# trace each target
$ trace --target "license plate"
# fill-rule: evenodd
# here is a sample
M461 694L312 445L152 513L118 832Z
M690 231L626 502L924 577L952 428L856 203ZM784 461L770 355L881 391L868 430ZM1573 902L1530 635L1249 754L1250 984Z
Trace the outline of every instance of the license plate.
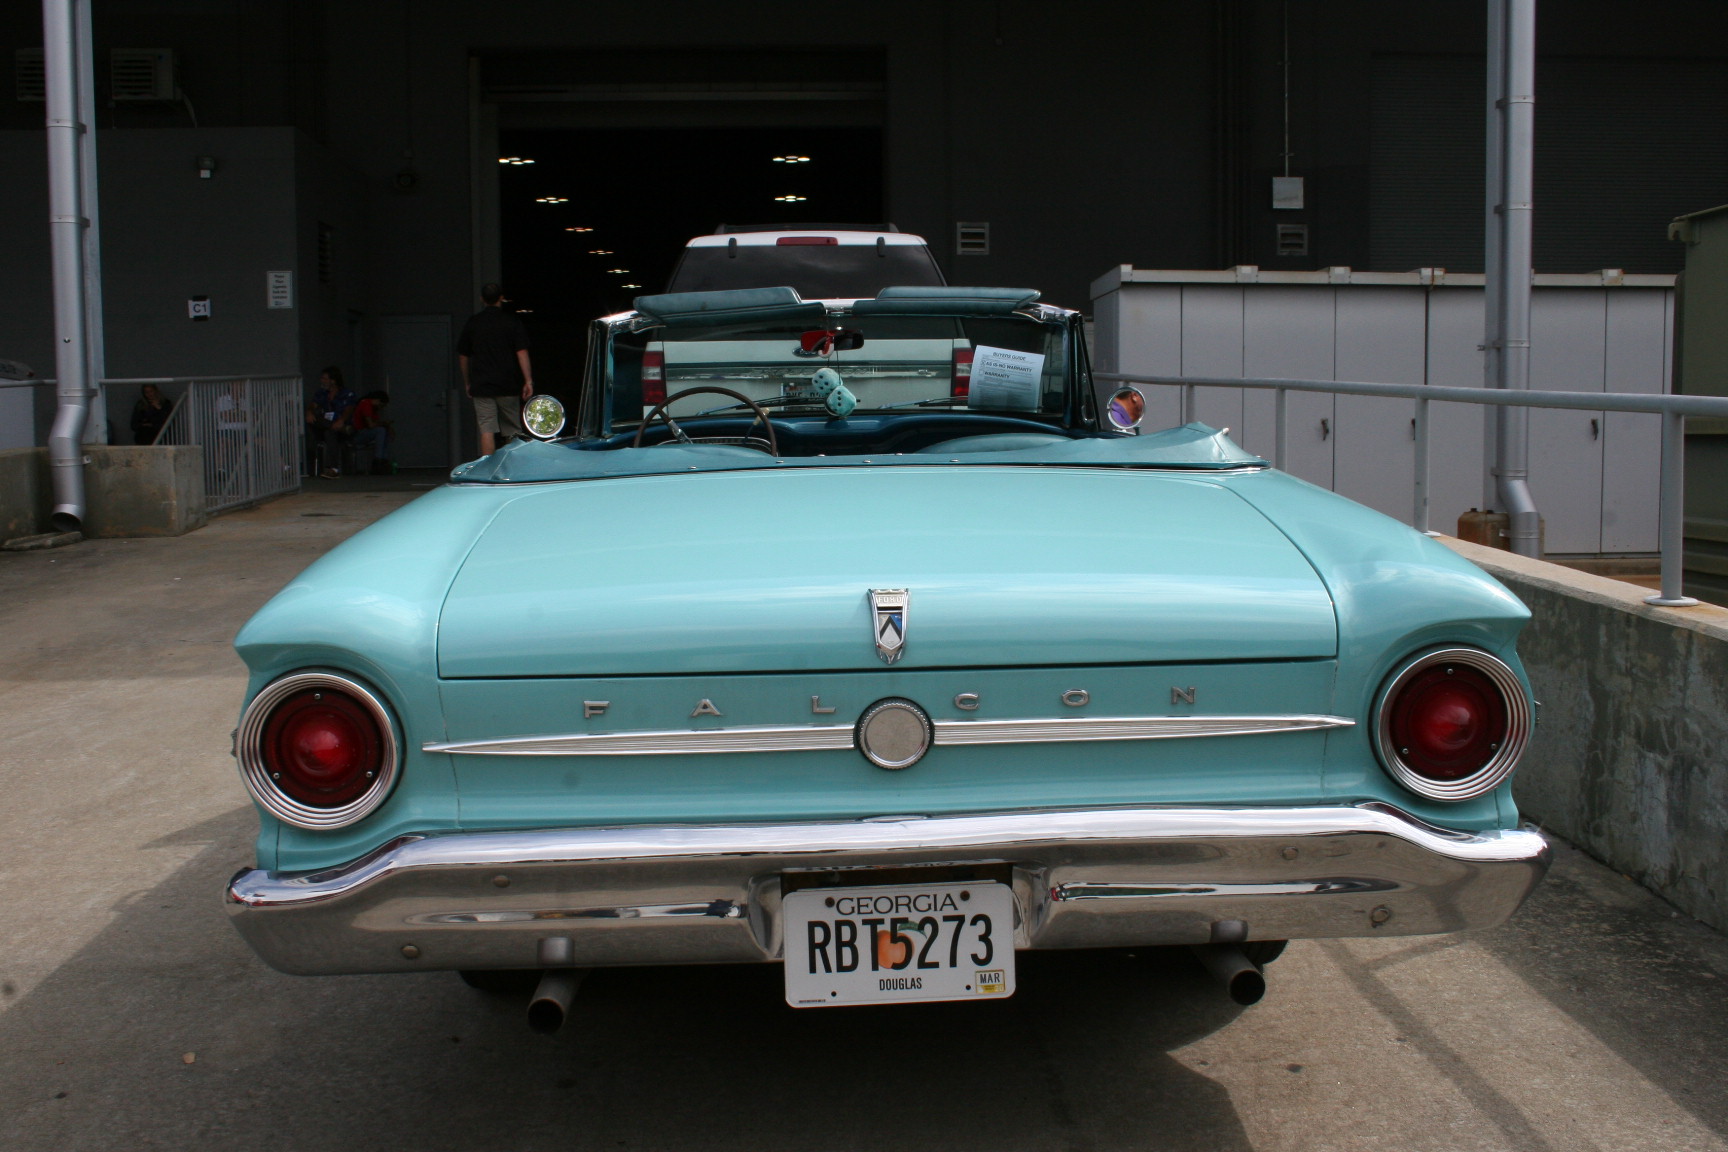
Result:
M1010 887L992 881L847 888L807 888L783 897L786 1001L795 1007L1004 998L1014 993L1013 902Z

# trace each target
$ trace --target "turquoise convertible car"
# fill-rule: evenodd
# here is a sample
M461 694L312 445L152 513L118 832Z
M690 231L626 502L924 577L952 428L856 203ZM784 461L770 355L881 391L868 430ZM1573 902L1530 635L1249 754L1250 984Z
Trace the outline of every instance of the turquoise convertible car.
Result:
M475 985L539 979L530 1020L556 1028L583 970L597 966L779 962L795 1007L1012 996L1021 950L1190 945L1242 1003L1264 991L1262 969L1290 939L1441 933L1497 924L1516 909L1548 867L1547 844L1519 821L1509 782L1532 731L1533 706L1514 642L1529 613L1505 588L1428 537L1283 473L1202 424L1141 434L1142 395L1093 391L1079 316L1017 289L889 288L870 300L805 302L790 288L651 296L597 323L572 435L555 400L528 414L538 435L456 469L446 485L363 531L305 571L244 626L236 645L252 673L235 752L261 818L256 864L233 877L225 898L236 927L266 963L294 974L460 971Z

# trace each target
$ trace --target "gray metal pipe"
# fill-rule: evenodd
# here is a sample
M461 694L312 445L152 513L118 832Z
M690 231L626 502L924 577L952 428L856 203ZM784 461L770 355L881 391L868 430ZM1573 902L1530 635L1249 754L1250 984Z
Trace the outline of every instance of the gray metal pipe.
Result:
M1504 220L1501 208L1504 150L1504 119L1502 113L1505 79L1505 0L1487 0L1485 167L1484 276L1484 330L1483 350L1484 388L1502 388L1500 353L1504 337L1501 301L1505 247ZM1498 478L1500 419L1497 411L1484 420L1482 509L1492 509L1499 501Z
M1685 595L1683 589L1684 542L1684 454L1685 416L1676 412L1664 414L1660 493L1660 526L1661 588L1657 595L1646 597L1646 602L1654 605L1675 607L1694 606L1699 601Z
M82 286L85 310L85 336L90 394L84 436L85 443L109 443L109 424L106 392L105 330L102 291L97 151L97 123L94 72L91 0L75 0L75 43L78 77L76 117L82 127L79 136L79 186L84 224L83 235L84 264Z
M1497 386L1506 390L1529 391L1532 266L1535 43L1535 0L1500 0L1503 24L1490 23L1490 41L1498 34L1503 42L1498 56L1501 67L1498 80L1490 71L1490 94L1501 120L1498 202L1500 225L1498 322L1499 345ZM1533 557L1540 556L1540 516L1528 486L1528 413L1515 407L1499 412L1495 470L1501 503L1509 518L1508 540L1513 553Z
M76 115L78 83L74 0L43 0L43 15L47 101L46 130L48 148L51 256L56 341L57 409L48 444L54 500L51 521L57 531L72 531L81 528L86 512L82 440L88 412L90 388L84 290L84 230L79 181L80 124Z
M1509 394L1495 390L1461 387L1279 378L1213 377L1171 377L1099 372L1094 377L1103 381L1187 387L1209 386L1381 397L1494 406L1660 414L1667 413L1728 418L1728 397L1674 394L1570 392L1541 390Z

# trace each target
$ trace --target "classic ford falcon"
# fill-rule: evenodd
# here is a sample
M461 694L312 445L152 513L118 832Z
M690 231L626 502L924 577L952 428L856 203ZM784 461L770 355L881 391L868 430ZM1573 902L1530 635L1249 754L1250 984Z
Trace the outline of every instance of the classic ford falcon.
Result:
M294 974L456 970L482 986L502 972L543 973L532 1019L555 1028L583 969L607 965L780 962L793 1006L1008 997L1018 950L1188 944L1244 1003L1263 992L1262 967L1292 938L1439 933L1497 924L1515 910L1548 866L1546 843L1520 824L1509 781L1531 733L1533 704L1513 644L1529 613L1505 588L1437 543L1361 506L1287 476L1202 424L1138 435L1139 393L1094 394L1077 313L1041 304L1030 290L894 288L862 301L804 301L790 288L659 295L597 322L574 435L550 399L527 413L538 436L456 469L449 483L362 532L308 569L247 623L236 643L252 674L235 751L262 820L256 859L226 889L234 924L268 964Z

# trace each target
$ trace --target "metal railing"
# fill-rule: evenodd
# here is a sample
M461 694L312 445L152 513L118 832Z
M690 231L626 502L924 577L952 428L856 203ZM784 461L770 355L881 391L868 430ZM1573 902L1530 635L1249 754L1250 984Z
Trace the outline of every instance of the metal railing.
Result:
M160 445L202 445L206 512L215 513L247 505L271 496L299 490L301 446L304 414L301 379L297 376L254 376L105 380L103 385L155 383L166 388L184 385L184 390L154 442Z
M1654 414L1663 417L1660 487L1659 549L1661 560L1661 592L1645 601L1660 606L1687 606L1698 602L1683 594L1684 488L1684 437L1686 416L1728 417L1728 397L1509 390L1418 385L1288 379L1145 376L1097 371L1094 378L1113 383L1180 387L1180 423L1188 423L1195 408L1195 387L1222 387L1273 390L1276 395L1274 467L1284 469L1287 452L1287 396L1292 391L1409 399L1414 402L1415 455L1412 527L1429 532L1429 404L1435 402Z

